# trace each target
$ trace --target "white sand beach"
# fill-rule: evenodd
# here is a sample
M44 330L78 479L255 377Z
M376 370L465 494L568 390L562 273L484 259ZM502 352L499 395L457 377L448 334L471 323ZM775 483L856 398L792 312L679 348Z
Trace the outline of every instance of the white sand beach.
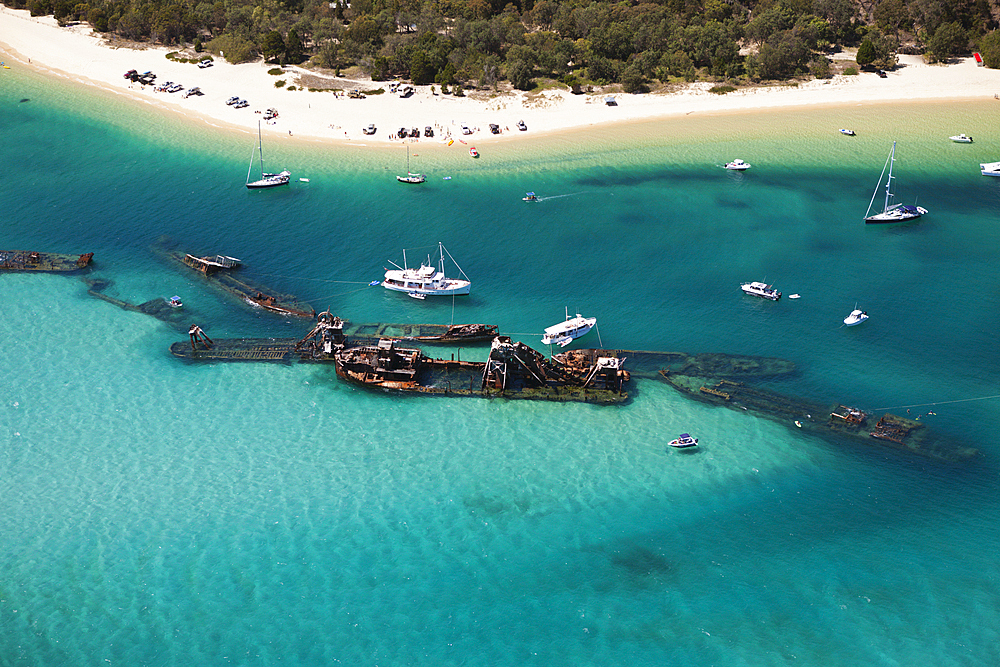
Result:
M567 91L500 94L483 99L480 94L458 98L422 85L408 99L389 92L387 82L337 80L347 88L386 89L386 93L356 100L326 92L275 88L277 79L297 88L299 74L314 74L296 66L277 77L267 72L275 67L261 62L233 65L216 58L214 66L202 69L191 63L174 62L165 57L172 49L161 47L143 49L117 48L84 25L59 27L52 17L31 17L27 10L12 10L0 4L0 60L10 67L27 67L107 90L205 122L254 129L268 108L278 109L278 118L264 125L267 132L332 143L390 144L399 128L435 128L434 140L421 139L425 145L444 144L450 139L471 144L517 140L574 129L688 115L789 108L878 104L894 101L986 99L1000 94L1000 71L977 66L971 57L949 65L928 65L918 56L900 56L900 66L882 79L871 72L791 85L750 88L720 95L707 92L713 84L693 83L673 93L614 94L616 106L606 104L606 93L573 95ZM188 89L198 86L204 95L184 97L184 93L159 92L123 78L130 69L157 73L156 84L173 81ZM239 110L225 103L233 95L245 99L250 106ZM361 131L372 123L378 128L371 137ZM499 124L502 134L490 134L489 124ZM518 120L526 123L527 131L517 130ZM463 137L463 123L474 132Z

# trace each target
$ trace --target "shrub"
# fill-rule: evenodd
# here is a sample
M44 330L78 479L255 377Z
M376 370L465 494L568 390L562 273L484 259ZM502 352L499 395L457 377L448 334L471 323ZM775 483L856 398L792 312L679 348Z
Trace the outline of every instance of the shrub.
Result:
M285 80L278 80L274 82L274 86L277 88L281 88L285 86Z
M843 72L844 75L852 76L856 76L859 73L857 68L853 67L847 67Z
M282 75L285 71L280 68L272 68L268 70L268 74L270 75L279 76L277 75Z
M286 90L290 91L294 91L298 89L297 88L296 86L288 86Z
M735 91L737 89L735 86L727 85L716 85L709 89L709 92L714 94L723 95L727 93Z

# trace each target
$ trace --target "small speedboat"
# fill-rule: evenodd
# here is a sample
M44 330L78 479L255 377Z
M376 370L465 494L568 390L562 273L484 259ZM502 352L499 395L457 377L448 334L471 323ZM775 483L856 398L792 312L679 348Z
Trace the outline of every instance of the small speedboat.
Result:
M848 129L842 129L844 128L840 129L839 130L840 133L849 136L856 136L856 134L854 130Z
M479 156L479 152L475 147L471 147L469 152L470 152L471 157L476 158L480 157Z
M422 293L418 292L408 292L408 296L412 298L420 300L424 300L426 297L426 295Z
M525 197L523 197L523 201L538 201L538 199L535 193L533 192L527 192Z
M868 314L861 310L855 308L848 317L844 319L844 324L848 326L854 326L868 319Z
M379 285L381 281L377 280L374 280L369 283L369 286L377 286Z
M973 143L973 138L964 134L960 134L949 137L950 140L956 143Z
M797 294L792 294L787 298L792 299L797 299L801 298L801 295L796 293Z
M676 448L685 448L696 447L698 444L698 439L686 433L683 433L678 438L668 442L669 446Z
M168 304L173 308L179 308L183 306L183 304L180 297L175 295L168 300Z
M737 159L725 164L725 169L729 170L738 171L744 171L750 168L752 166L750 164L745 162L741 159Z

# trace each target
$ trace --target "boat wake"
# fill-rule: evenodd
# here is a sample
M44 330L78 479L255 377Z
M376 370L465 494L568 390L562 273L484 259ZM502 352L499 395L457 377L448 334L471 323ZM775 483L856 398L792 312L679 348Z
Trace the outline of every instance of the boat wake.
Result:
M578 193L572 193L568 194L556 195L542 197L538 197L534 200L539 202L549 200L562 198L575 196L583 194L586 194L586 192L582 192Z

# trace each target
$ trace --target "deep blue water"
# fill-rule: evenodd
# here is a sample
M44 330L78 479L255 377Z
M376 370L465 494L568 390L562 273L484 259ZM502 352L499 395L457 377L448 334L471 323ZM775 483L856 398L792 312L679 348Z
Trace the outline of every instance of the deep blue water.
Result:
M652 380L638 380L633 401L617 407L387 396L345 387L327 367L181 364L166 349L187 332L90 297L76 276L1 275L0 665L110 664L371 665L555 665L995 664L999 658L1000 602L996 588L997 440L997 223L1000 183L978 174L978 162L1000 159L989 105L920 105L688 118L484 147L479 161L441 147L414 148L413 167L429 174L424 187L402 186L405 151L269 141L268 163L294 171L289 189L250 193L242 185L254 137L204 126L13 69L0 82L3 248L95 254L94 275L114 281L109 293L134 303L178 293L188 316L213 336L303 336L309 325L253 312L158 259L149 246L165 235L185 251L235 255L263 282L356 321L490 322L530 343L568 310L599 318L598 330L579 343L629 349L752 354L792 359L800 370L770 387L817 401L922 415L936 431L983 454L958 466L880 448L830 443L781 424L690 400ZM420 302L367 285L390 261L419 260L441 240L474 283L469 298ZM932 211L916 224L866 227L861 220L893 139L898 141L895 193ZM803 298L772 303L742 297L738 285L762 279ZM664 447L681 430L699 435L702 451L686 457ZM860 327L840 325L856 303L872 316ZM740 176L719 167L736 156L755 166ZM960 131L978 137L972 146L953 145L945 138ZM521 202L528 189L543 201Z

